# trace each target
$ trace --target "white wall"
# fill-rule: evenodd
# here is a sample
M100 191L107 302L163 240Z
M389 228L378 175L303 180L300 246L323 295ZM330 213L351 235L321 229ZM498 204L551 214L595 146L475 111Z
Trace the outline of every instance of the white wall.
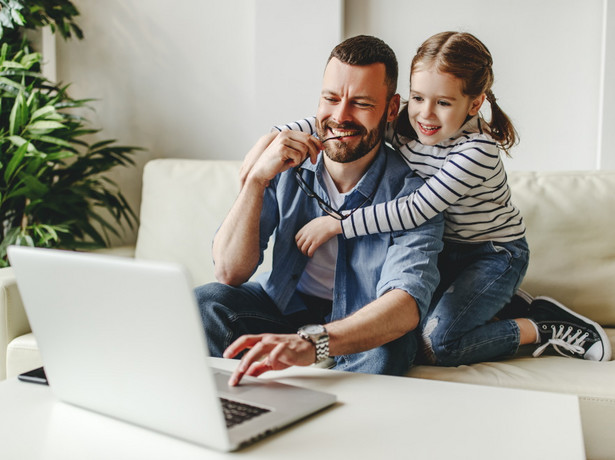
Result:
M241 159L258 136L268 131L272 125L312 114L316 110L322 73L331 48L342 39L342 0L311 0L309 8L287 8L288 2L281 0L234 0L222 1L200 0L106 0L102 2L73 0L81 14L78 21L85 34L84 41L56 39L56 70L59 81L72 82L71 95L76 98L97 98L93 105L97 111L87 114L94 125L105 129L98 137L116 139L121 143L144 147L148 151L138 156L139 168L115 172L115 178L135 209L139 208L142 165L151 158L162 157L228 159ZM130 243L136 237L130 233L124 240Z
M603 49L602 62L601 97L599 103L599 112L601 116L600 125L602 129L599 136L599 147L600 151L598 161L598 169L602 169L615 170L615 87L612 82L615 81L615 2L612 0L604 0L604 6L603 17L604 21L603 26L603 41L604 45Z
M81 14L79 22L86 36L83 41L58 42L58 75L61 80L74 82L72 89L75 96L98 97L96 120L109 136L149 148L153 156L200 158L242 158L257 136L269 130L272 124L315 112L320 80L329 51L341 38L341 0L311 0L309 9L293 21L288 21L287 2L279 0L236 0L222 1L200 0L106 0L102 2L75 0ZM325 18L321 17L324 9L329 10Z
M463 2L452 0L432 0L427 4L416 1L384 0L347 0L346 33L350 35L363 32L379 35L396 50L400 64L399 92L407 97L410 61L420 43L435 33L446 30L459 30L473 33L485 43L494 57L495 93L499 104L512 119L520 135L521 142L513 152L514 161L508 161L508 169L533 170L595 169L599 167L598 156L600 73L602 52L603 0L521 0L509 1L467 0Z
M507 1L477 0L433 0L427 3L414 0L230 0L107 0L100 2L73 0L82 13L79 22L87 37L82 41L57 42L57 76L62 82L72 82L72 96L99 98L90 117L96 126L105 128L100 137L119 139L120 143L143 146L149 151L139 157L140 165L152 157L241 159L256 138L272 125L314 114L324 65L330 49L343 38L365 32L382 37L396 51L400 65L399 91L407 97L409 61L421 42L433 33L449 29L470 31L484 41L494 55L496 80L494 92L520 132L521 142L506 167L520 170L615 169L615 131L609 128L615 124L615 90L610 83L615 75L615 0L521 0ZM141 169L117 172L119 182L138 210Z

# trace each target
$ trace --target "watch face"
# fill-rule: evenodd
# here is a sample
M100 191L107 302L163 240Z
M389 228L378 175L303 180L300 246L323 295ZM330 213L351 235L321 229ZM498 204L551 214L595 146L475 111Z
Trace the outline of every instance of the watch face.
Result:
M315 334L320 334L324 332L325 330L323 326L321 325L308 325L301 328L301 330L305 333L310 335Z

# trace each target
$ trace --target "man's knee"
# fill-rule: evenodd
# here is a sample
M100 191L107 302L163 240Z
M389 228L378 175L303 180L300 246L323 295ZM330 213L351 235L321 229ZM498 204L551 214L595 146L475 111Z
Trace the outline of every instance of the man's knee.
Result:
M197 287L194 291L199 309L203 327L206 335L210 354L217 357L222 356L223 351L230 343L232 335L230 326L234 313L228 305L232 305L231 299L232 287L221 283L211 283Z
M222 283L214 282L196 287L194 291L199 307L213 303L225 304L229 300L232 293L236 288Z

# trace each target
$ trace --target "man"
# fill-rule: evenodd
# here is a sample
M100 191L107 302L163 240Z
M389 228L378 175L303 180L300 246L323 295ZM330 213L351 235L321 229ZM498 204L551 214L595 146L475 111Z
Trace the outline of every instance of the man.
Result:
M427 308L439 278L436 267L437 256L442 247L443 222L440 215L415 230L344 240L341 236L320 247L310 259L304 255L295 243L295 235L307 222L326 213L342 218L356 208L369 203L386 201L408 195L422 184L422 180L411 174L401 156L384 145L382 140L386 123L395 119L399 108L399 95L395 93L397 77L397 62L393 51L382 41L374 37L360 36L345 40L332 51L325 70L317 116L317 133L322 142L307 133L289 131L281 132L257 159L246 176L241 192L214 239L213 252L218 282L202 286L196 291L212 355L232 358L245 352L229 383L237 385L244 374L255 376L269 370L283 369L292 365L310 365L332 355L336 362L336 369L359 372L401 375L412 365L417 347L414 331ZM272 271L257 282L247 282L262 259L262 254L271 234L275 235ZM324 148L325 155L317 155Z

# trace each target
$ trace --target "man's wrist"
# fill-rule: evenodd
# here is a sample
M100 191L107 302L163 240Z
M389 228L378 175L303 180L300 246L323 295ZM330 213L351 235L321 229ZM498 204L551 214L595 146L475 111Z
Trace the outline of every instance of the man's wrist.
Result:
M259 176L256 172L250 172L247 177L243 188L248 188L254 192L263 192L269 186L270 180Z

